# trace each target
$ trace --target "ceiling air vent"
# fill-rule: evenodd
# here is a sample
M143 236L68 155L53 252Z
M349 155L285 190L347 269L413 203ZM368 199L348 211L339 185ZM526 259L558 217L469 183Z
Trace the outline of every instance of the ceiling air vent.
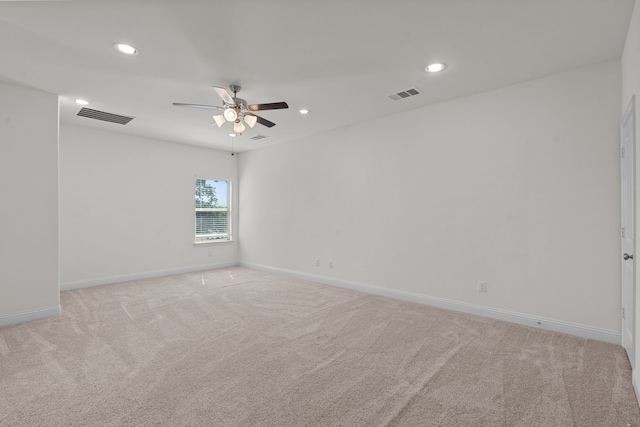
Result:
M83 108L76 114L79 116L102 121L120 124L125 125L131 121L134 118L110 113L88 108Z
M411 88L404 91L399 92L391 95L389 95L389 98L395 101L413 96L417 95L421 93L417 88Z
M249 139L254 140L260 140L268 137L264 136L265 135L257 135L252 137Z

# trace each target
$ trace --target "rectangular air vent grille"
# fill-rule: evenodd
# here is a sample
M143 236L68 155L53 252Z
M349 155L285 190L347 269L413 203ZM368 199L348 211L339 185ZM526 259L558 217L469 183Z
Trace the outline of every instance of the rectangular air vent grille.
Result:
M256 136L249 138L252 140L258 140L262 139L267 138L266 136L262 135L256 135Z
M395 101L417 95L421 93L417 88L411 88L404 91L399 92L391 95L389 95L389 98Z
M79 116L97 120L125 125L131 121L134 118L110 113L92 109L83 107L76 115Z

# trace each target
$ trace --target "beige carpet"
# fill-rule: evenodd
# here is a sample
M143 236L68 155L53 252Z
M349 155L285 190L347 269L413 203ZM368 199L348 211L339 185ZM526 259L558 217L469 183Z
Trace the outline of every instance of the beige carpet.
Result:
M552 426L640 426L640 414L631 385L630 367L622 347L488 319L317 284L242 268L231 268L62 292L62 317L0 328L0 426Z

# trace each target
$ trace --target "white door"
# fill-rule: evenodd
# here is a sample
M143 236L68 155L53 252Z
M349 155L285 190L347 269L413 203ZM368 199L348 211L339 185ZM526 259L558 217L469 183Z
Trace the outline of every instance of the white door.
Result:
M621 159L622 223L622 343L627 352L632 368L635 362L635 262L634 258L635 250L635 198L634 187L635 171L634 167L635 163L635 96L633 96L621 122Z

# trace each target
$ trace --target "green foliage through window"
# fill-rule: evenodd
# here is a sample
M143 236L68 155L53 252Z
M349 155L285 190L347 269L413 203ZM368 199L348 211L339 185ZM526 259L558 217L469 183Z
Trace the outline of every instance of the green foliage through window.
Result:
M230 181L196 178L195 185L195 239L196 243L201 243L210 241L231 240L229 203L230 199Z

